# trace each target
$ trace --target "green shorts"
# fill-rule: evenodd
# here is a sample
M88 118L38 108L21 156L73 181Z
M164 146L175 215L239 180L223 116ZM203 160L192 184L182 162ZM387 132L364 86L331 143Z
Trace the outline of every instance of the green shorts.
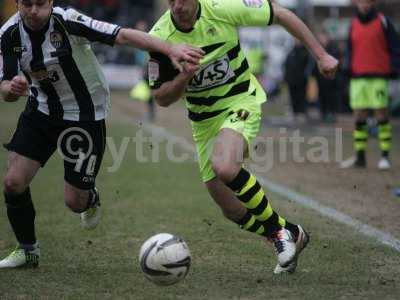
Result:
M353 78L350 83L350 105L353 110L366 109L379 109L388 107L389 101L389 95L388 80L383 78Z
M229 128L239 133L241 133L249 145L259 132L261 121L261 103L257 102L254 97L250 96L248 99L244 99L239 103L232 105L232 107L216 117L200 122L192 122L192 128L193 136L197 151L200 171L203 182L209 181L215 177L215 175L212 169L211 158L214 142L221 129L225 128Z

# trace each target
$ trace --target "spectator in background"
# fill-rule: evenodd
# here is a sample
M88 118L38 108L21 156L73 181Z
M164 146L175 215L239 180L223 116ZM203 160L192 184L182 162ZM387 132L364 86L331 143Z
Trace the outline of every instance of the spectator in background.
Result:
M305 47L296 39L294 48L290 51L286 59L285 64L285 80L287 83L289 88L291 103L295 121L302 123L306 121L307 117L307 103L306 94L308 79L311 72L311 63L309 54Z
M151 91L147 80L148 76L148 54L144 51L138 50L140 49L135 49L135 53L134 57L135 65L136 65L142 68L142 77L140 81L133 87L130 93L130 97L136 100L148 103L147 104L148 109L145 118L148 121L153 122L155 118L155 107L153 99L151 95ZM135 29L140 31L147 32L148 30L148 23L144 20L140 20L135 24Z
M263 84L264 66L265 59L266 57L264 51L263 45L261 43L254 45L253 46L252 44L246 52L246 57L248 61L250 70L256 77L261 84Z
M138 51L135 51L135 55L134 60L135 58L135 64L140 66L146 69L147 71L147 67L148 55L146 52L139 49L135 49ZM147 32L149 27L147 22L144 20L139 20L135 25L134 27L135 29L140 31ZM147 78L147 77L148 76L144 77Z
M394 195L398 197L400 197L400 187L398 187L394 189Z
M120 9L120 4L121 6L120 0L103 0L101 1L102 3L101 8L103 9L104 15L104 20L110 22L115 22L118 16Z
M378 124L378 133L381 156L378 165L379 170L385 170L391 167L389 156L392 135L388 109L389 102L388 79L396 71L400 71L400 41L394 27L387 17L376 10L376 0L356 0L357 15L352 21L349 36L347 63L352 78L350 84L350 103L354 112L356 124L354 134L354 148L356 155L352 161L341 167L366 167L366 161L365 152L367 144L368 132L367 119L369 115L369 110L373 110Z
M318 68L314 63L313 74L316 79L318 86L319 93L318 96L322 121L329 123L334 123L336 119L335 115L337 110L338 101L340 89L339 84L338 77L332 79L328 79L322 76L318 70ZM322 31L316 36L322 45L327 51L331 55L339 60L339 50L335 42L331 40L329 35L326 31Z
M111 22L115 22L117 21L121 6L121 0L73 0L67 1L63 0L59 2L70 2L69 5L73 4L73 6L86 13L91 15L95 18L104 21Z
M352 113L349 101L349 92L348 94L349 86L349 73L346 66L346 57L347 41L343 40L338 41L339 57L339 68L336 76L338 83L338 90L339 98L338 103L337 112L342 113L348 114Z
M0 0L0 24L2 24L17 11L16 6L15 0Z

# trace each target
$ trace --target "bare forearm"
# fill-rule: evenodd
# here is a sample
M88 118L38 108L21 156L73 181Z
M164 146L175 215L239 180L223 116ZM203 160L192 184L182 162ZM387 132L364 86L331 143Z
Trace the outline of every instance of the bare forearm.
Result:
M296 15L289 10L278 5L273 2L274 16L274 23L278 24L282 26L290 33L304 44L317 61L319 59L326 53L324 49L314 36L307 26L305 25L303 21L299 19Z
M7 102L13 102L18 100L19 98L19 96L11 92L11 83L12 82L4 80L6 81L2 81L0 85L0 92L3 99Z
M127 44L140 49L153 52L159 52L169 56L169 44L144 32L136 30L124 28L120 30L116 39L116 43L121 45L123 44Z
M190 79L186 78L188 77L181 73L172 81L163 84L160 88L156 90L153 94L155 101L161 106L166 107L178 101L184 95L186 87Z

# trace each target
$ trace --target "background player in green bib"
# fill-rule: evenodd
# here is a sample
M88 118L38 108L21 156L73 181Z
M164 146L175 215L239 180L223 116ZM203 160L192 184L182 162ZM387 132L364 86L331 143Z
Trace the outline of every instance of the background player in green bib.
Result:
M281 217L272 209L271 205L256 178L243 168L243 159L247 152L249 144L259 131L261 119L261 104L266 101L266 94L250 71L249 66L240 46L237 29L238 26L259 26L280 23L305 44L314 56L322 73L329 77L334 76L338 62L323 49L301 20L289 11L266 0L169 0L170 9L160 19L149 33L172 43L186 43L201 47L205 54L199 65L185 63L183 73L175 71L168 58L158 53L151 53L151 59L149 63L149 80L156 102L162 106L167 106L183 98L185 98L198 154L201 176L210 194L222 210L225 216L247 230L268 238L274 245L279 258L274 273L293 272L296 268L298 255L308 243L308 235L300 226L292 224Z
M354 112L355 119L354 142L355 157L343 163L342 167L366 167L366 158L365 153L367 145L368 133L367 120L369 116L369 110L373 111L378 124L378 136L381 155L378 165L379 170L386 170L391 167L389 156L391 147L392 129L389 120L389 78L400 72L400 39L391 21L376 9L376 0L356 0L357 16L352 20L349 34L347 62L351 77L350 88L350 105Z

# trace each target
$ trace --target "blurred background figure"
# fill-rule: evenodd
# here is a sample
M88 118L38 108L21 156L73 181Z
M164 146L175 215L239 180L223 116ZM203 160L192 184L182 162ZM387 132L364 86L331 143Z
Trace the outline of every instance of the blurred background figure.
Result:
M258 80L263 86L265 85L264 80L265 82L264 74L265 76L266 45L265 36L265 32L264 28L260 27L244 27L239 30L241 44L249 65L250 71L255 75Z
M97 7L98 11L99 9L98 15L105 21L112 21L117 19L121 6L120 0L102 0ZM103 15L101 17L100 13L101 14Z
M284 79L288 85L294 121L297 123L304 123L307 119L307 100L306 96L308 79L310 75L312 66L310 57L306 48L296 39L293 49L289 52L284 65L285 72Z
M254 47L256 48L249 49L249 51L246 56L248 60L249 66L251 71L262 84L262 77L264 73L264 63L265 57L264 50L261 48Z
M367 140L369 135L367 122L370 110L374 111L374 115L378 124L378 134L381 157L378 163L378 168L383 171L391 168L389 157L392 139L392 129L389 119L389 78L400 70L400 40L393 25L388 18L377 10L375 0L354 0L357 10L357 16L352 19L349 32L348 53L347 57L348 67L351 74L350 91L350 100L355 118L354 142L355 158L343 167L366 167L366 154Z
M343 114L351 113L348 87L351 81L344 69L339 69L336 80L331 81L323 80L313 69L313 65L305 54L306 50L296 47L292 50L294 42L288 33L279 27L273 25L267 30L261 27L240 27L241 44L246 54L252 72L256 74L260 82L267 89L269 100L268 113L277 123L290 124L294 119L301 123L309 117L311 121L321 114L322 121L330 123L337 119L335 126L342 127L353 121ZM324 31L318 36L320 40L336 58L337 47L341 57L345 52L350 26L355 13L353 3L360 0L275 0L298 14L316 32ZM120 24L126 27L134 27L141 30L147 30L168 5L168 0L54 0L55 5L76 7L83 12L102 20ZM129 47L110 48L101 44L94 44L93 49L100 62L109 84L115 90L124 90L120 93L126 95L135 86L135 99L147 99L149 94L145 82L141 81L147 58L144 52L135 52ZM400 29L400 0L379 0L379 8ZM390 104L391 116L400 116L400 83L393 81L390 90L391 100ZM6 19L15 13L15 0L0 0L0 18ZM368 118L367 128L374 125L368 132L368 137L379 136L378 122L373 118ZM148 111L146 118L152 120L155 114L151 101L146 104L136 101L135 105ZM284 92L282 82L288 82L289 93ZM313 74L312 80L308 79Z
M151 91L149 86L147 78L148 78L147 72L148 60L148 56L147 52L136 49L134 55L135 65L140 67L142 70L140 79L131 90L130 95L132 99L141 101L147 103L147 111L145 117L145 121L153 122L155 118L155 107L153 99L151 95ZM139 20L136 24L134 28L141 31L147 32L149 27L147 22L144 20Z
M135 51L134 60L135 58L135 64L139 64L138 65L143 67L147 64L148 56L146 52L145 51L137 50L139 51ZM137 30L147 32L149 28L148 22L144 20L140 20L135 24L134 28Z
M0 0L0 25L13 15L16 11L16 5L15 0Z
M400 197L400 187L396 188L395 188L394 192L395 196Z
M337 75L334 79L330 80L322 76L318 70L318 68L314 63L313 74L316 79L318 87L318 95L319 105L321 117L322 122L329 123L334 123L336 120L336 115L340 93L339 77ZM328 53L338 59L340 58L339 50L335 42L330 38L329 34L325 30L318 33L317 37Z

